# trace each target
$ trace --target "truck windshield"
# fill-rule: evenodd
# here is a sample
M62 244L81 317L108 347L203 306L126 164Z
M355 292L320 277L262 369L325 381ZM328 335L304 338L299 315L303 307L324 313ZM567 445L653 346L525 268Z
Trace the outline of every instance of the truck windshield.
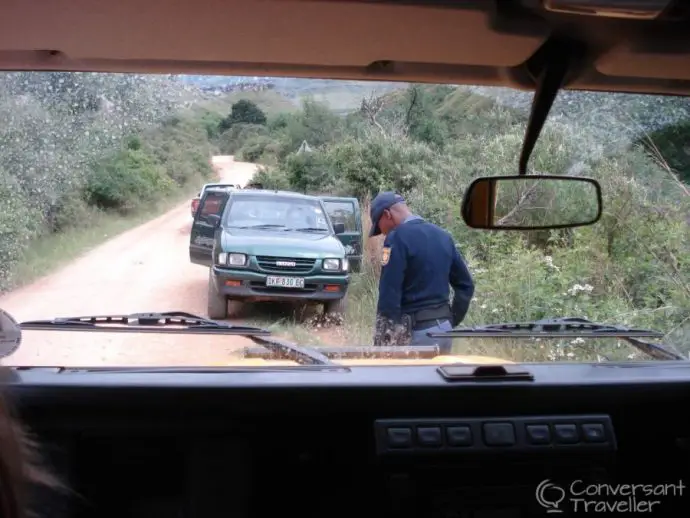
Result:
M226 217L226 226L234 228L281 227L288 229L308 228L321 229L329 232L329 226L320 202L316 200L285 197L265 197L243 196L232 201Z

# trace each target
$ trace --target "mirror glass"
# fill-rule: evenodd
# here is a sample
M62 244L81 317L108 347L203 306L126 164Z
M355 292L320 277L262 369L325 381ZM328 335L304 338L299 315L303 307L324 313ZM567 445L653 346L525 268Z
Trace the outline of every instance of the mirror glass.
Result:
M470 228L527 230L534 229L564 228L590 225L596 222L601 214L601 192L599 184L594 179L562 176L541 176L527 175L521 176L487 177L477 179L470 185L463 201L462 214L465 222Z
M345 227L344 223L334 223L333 226L335 235L336 234L341 234L345 232Z

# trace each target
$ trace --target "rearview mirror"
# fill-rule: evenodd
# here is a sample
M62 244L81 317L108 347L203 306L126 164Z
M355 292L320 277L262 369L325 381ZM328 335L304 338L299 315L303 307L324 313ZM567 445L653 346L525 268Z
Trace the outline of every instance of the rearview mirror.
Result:
M601 188L597 181L589 178L562 176L544 176L525 175L521 176L508 176L486 177L474 180L468 189L463 200L462 213L463 220L470 228L485 229L528 230L567 228L590 225L599 220L602 210Z
M221 217L216 214L210 214L206 216L206 218L207 222L214 227L218 227L220 225Z
M341 234L345 232L345 227L344 223L334 223L333 225L334 233L337 234Z

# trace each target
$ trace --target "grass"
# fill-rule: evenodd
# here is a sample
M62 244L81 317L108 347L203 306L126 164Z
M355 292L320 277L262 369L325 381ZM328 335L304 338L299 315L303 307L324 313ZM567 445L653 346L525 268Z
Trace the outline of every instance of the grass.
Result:
M294 343L305 346L313 346L334 345L325 343L322 336L321 336L313 330L305 327L296 322L285 322L267 327L277 336L282 337Z
M317 345L333 345L324 343L322 334L317 331L311 323L311 317L314 313L316 306L312 307L279 303L264 302L256 304L243 304L236 316L248 325L261 327L270 331L276 336L304 346Z
M365 199L362 204L362 226L364 255L360 274L354 274L348 293L350 302L347 306L344 322L344 330L347 342L357 344L371 344L372 342L375 325L376 308L378 299L378 281L381 267L380 262L383 245L383 236L369 237L372 224L370 217L370 199Z
M43 236L30 243L25 252L22 259L11 274L11 289L17 289L51 273L99 245L174 208L193 195L198 187L182 188L171 196L157 203L151 204L148 208L126 216L98 211L94 211L87 228L71 228L61 232Z

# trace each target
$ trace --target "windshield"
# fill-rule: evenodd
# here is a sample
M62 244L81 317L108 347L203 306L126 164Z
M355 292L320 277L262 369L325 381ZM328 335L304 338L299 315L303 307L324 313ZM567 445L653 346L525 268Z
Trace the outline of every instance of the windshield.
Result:
M213 183L209 184L205 184L201 192L202 195L207 189L214 187L228 187L232 188L233 186L229 184L219 183Z
M257 326L301 346L342 350L347 362L358 360L387 365L407 361L354 348L384 344L375 315L415 315L404 339L413 346L428 347L428 332L566 317L660 333L660 338L643 334L638 340L660 344L688 358L690 337L690 102L687 98L561 91L528 165L528 173L595 178L601 185L603 213L591 226L537 231L489 231L468 228L460 212L467 187L479 177L515 175L533 94L515 90L472 86L237 77L24 72L0 74L0 191L0 307L18 321L145 312L181 311L231 324ZM278 357L244 335L75 333L25 330L19 347L0 361L8 365L119 366L188 366L269 365ZM624 337L595 336L581 329L564 336L518 336L512 329L500 337L477 334L447 338L448 349L434 348L434 354L462 362L511 361L639 361L651 358ZM503 184L496 209L504 220L515 224L577 217L590 198L560 185ZM193 200L205 184L231 184L239 189L215 189L207 204ZM374 199L382 191L394 191L404 199L408 212L390 208L394 197ZM369 236L373 227L390 234Z
M231 228L245 228L278 227L288 229L311 229L329 232L326 216L319 201L292 197L284 197L272 196L268 197L239 195L233 198L230 204L225 220L227 226Z

